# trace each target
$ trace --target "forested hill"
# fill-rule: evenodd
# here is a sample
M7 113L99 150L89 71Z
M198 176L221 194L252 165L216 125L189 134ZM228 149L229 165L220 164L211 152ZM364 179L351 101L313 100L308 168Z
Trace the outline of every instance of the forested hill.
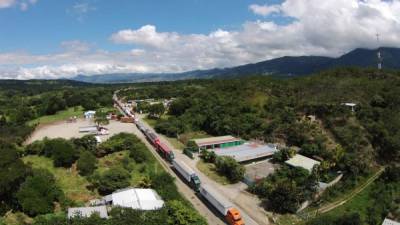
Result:
M249 64L236 67L220 69L218 68L210 70L199 70L180 73L156 73L142 74L138 73L128 74L109 74L89 76L81 75L74 77L73 80L96 83L118 83L158 81L166 81L190 79L203 78L211 78L216 77L220 78L233 77L238 77L252 75L272 75L276 77L288 77L306 75L337 67L350 67L352 66L365 68L377 66L377 50L361 49L356 49L338 58L315 56L282 57L253 64ZM383 64L384 68L389 69L400 69L400 48L380 48L384 59Z

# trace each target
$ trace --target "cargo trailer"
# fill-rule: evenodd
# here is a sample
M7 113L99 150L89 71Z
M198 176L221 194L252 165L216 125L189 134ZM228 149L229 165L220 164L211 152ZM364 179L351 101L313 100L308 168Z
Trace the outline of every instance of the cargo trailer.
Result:
M244 225L244 222L239 211L235 208L232 202L231 202L223 196L216 190L210 186L209 185L205 185L203 184L200 188L200 192L201 196L205 198L215 209L224 216L227 222L231 225Z
M182 161L176 160L175 159L172 163L176 171L185 179L192 189L193 189L198 192L201 184L200 180L196 173L186 164Z

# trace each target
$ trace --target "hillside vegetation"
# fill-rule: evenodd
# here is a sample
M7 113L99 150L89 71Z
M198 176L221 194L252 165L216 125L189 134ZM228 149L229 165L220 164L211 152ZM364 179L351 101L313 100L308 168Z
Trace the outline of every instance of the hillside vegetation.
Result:
M287 80L278 80L266 77L251 77L243 79L177 82L142 86L120 93L121 97L132 99L154 98L159 99L175 97L166 116L160 117L155 125L157 131L170 137L177 138L193 132L205 132L210 135L233 135L248 139L254 139L278 143L291 147L299 147L301 154L322 161L321 166L309 176L307 172L284 167L281 171L257 184L250 190L265 200L265 206L270 210L281 212L294 212L302 201L309 199L316 193L316 181L327 181L339 171L344 174L344 179L333 189L328 191L317 204L321 204L335 198L353 187L380 167L400 163L400 74L395 72L381 72L370 69L347 68L349 69L336 69L311 76ZM357 103L354 112L342 103ZM388 210L376 212L377 217L382 218ZM277 161L283 160L290 154L288 150L287 155L276 156ZM396 204L394 196L391 204Z

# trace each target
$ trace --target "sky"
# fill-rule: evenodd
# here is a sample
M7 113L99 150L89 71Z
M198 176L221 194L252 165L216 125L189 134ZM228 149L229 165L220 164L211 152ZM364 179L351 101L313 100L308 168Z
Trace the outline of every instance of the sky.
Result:
M87 75L119 73L180 72L201 69L229 67L285 56L316 55L336 57L356 48L375 48L379 46L400 47L400 0L0 0L0 79L20 79L69 78L80 74ZM376 33L380 33L380 43L376 37Z

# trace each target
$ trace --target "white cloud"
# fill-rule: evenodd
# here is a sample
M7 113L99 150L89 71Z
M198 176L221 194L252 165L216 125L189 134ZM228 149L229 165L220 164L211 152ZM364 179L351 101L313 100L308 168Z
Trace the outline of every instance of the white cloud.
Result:
M182 34L175 32L161 32L153 25L147 25L134 29L126 29L110 34L110 39L113 43L127 46L130 50L115 52L110 52L98 49L93 45L78 41L62 42L62 52L45 55L34 55L24 52L16 52L0 53L0 76L7 77L29 78L34 77L69 77L78 74L92 74L122 72L177 72L198 69L207 69L217 67L226 67L255 62L287 55L295 56L302 55L314 55L337 56L358 47L373 48L377 47L375 33L381 33L381 46L400 46L400 0L385 1L381 0L284 0L281 5L276 5L280 10L275 16L285 18L291 18L287 24L277 23L265 19L256 21L246 21L240 30L226 30L218 29L207 34Z
M37 0L0 0L0 9L10 8L11 7L17 6L21 9L19 10L25 11L32 5L36 4Z
M81 1L74 4L71 8L67 9L67 13L75 17L78 21L83 22L87 15L89 13L96 10L96 6L95 8L89 1L83 0L85 1Z
M249 9L255 14L263 16L267 16L273 13L279 13L281 9L280 10L280 5L263 5L253 4L249 6Z

